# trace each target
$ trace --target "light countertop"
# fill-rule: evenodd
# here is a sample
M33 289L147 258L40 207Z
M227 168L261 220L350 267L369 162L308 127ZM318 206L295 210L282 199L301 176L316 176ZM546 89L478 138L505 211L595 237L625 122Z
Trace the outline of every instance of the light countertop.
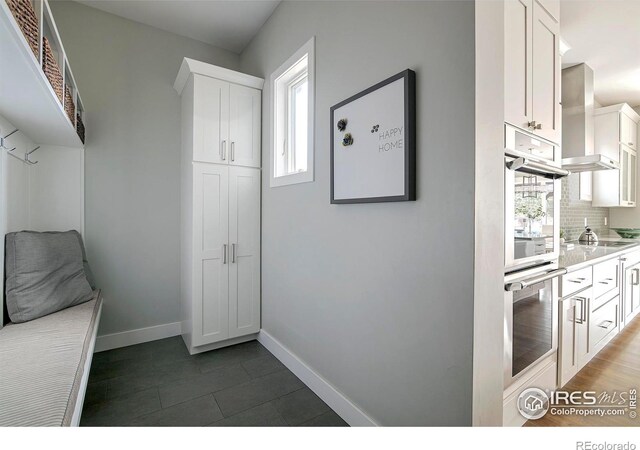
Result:
M637 250L636 247L640 247L640 240L632 239L601 239L598 246L580 244L576 241L570 242L566 245L561 245L559 260L559 267L567 268L570 272L591 265L619 256L632 250ZM613 241L628 244L623 246L610 246L602 245Z

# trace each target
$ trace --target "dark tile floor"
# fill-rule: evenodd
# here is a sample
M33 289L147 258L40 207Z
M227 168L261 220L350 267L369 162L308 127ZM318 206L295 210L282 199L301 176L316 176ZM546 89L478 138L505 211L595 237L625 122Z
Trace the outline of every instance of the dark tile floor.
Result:
M258 342L253 341L192 356L188 352L180 337L175 337L94 354L81 421L81 426L324 426L348 426L345 422Z

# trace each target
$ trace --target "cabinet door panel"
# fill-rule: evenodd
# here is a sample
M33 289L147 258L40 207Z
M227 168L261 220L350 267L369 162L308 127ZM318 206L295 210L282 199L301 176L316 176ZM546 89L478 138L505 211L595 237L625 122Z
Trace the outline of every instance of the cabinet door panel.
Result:
M532 118L541 128L533 131L537 134L556 143L560 142L561 115L559 94L560 74L559 35L559 24L535 1L533 7L533 22L532 33L533 37L532 50Z
M560 302L559 361L558 377L560 387L564 386L577 372L578 365L576 351L576 325L575 320L577 312L577 308L575 300L571 299L565 299Z
M582 369L591 358L591 343L589 340L589 326L591 314L591 299L587 297L583 297L577 296L576 299L577 318L576 323L576 356L578 364L578 370Z
M203 76L194 75L195 90L194 101L194 146L193 157L195 161L227 164L228 156L229 135L229 83Z
M230 167L229 188L229 238L233 247L230 268L229 308L230 337L240 336L258 332L260 328L260 170L242 167Z
M505 81L505 121L517 127L527 128L531 118L532 101L531 96L532 41L531 36L532 14L532 0L518 0L505 2Z
M225 245L228 245L228 169L225 165L201 164L194 164L193 228L194 252L193 290L194 302L193 345L202 345L220 341L229 338L228 315L229 265L225 253Z
M260 137L261 124L260 120L261 110L261 92L258 90L242 86L232 84L230 88L230 154L229 152L230 164L243 166L256 167L260 167L261 148Z

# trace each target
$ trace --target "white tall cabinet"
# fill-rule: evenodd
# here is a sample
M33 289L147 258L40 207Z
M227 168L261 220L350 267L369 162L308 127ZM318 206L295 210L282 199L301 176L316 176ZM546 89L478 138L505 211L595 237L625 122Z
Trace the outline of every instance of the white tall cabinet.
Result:
M182 335L189 350L192 354L252 339L260 328L260 220L261 172L260 168L261 100L262 79L185 58L174 86L182 98L181 270Z
M555 0L514 0L505 2L505 72L505 121L514 126L523 129L555 143L561 143L561 115L559 33L560 29L559 18L559 2Z

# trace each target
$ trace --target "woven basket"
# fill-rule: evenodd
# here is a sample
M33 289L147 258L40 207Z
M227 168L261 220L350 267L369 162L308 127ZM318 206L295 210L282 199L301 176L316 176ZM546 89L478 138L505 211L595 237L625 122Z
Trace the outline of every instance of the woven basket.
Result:
M43 37L43 58L42 65L43 71L48 79L61 104L63 101L63 77L57 62L54 57L51 47L47 38Z
M67 86L65 89L65 98L64 107L67 114L72 123L73 123L76 115L75 110L75 106L72 95L70 90Z
M18 24L36 58L39 59L39 45L38 43L39 27L38 19L32 5L30 0L6 0L7 4Z
M76 127L77 133L81 140L84 145L85 139L85 127L82 121L80 114L78 114L77 117L77 123Z

